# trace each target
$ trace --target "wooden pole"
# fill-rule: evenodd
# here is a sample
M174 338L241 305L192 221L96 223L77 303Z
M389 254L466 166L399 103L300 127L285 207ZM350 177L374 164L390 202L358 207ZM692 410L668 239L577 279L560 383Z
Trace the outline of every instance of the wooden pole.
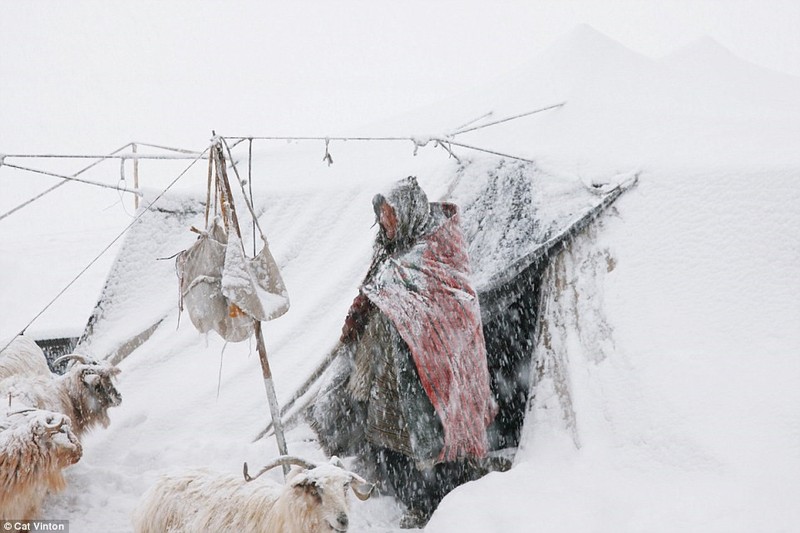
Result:
M332 349L324 359L301 386L295 392L287 401L281 409L281 416L284 416L295 404L302 396L306 394L333 362L340 353L344 346L341 342L337 342L336 346ZM269 435L269 431L273 430L274 422L274 418L258 435L254 440L255 441ZM282 418L280 423L283 424Z
M267 355L260 321L254 319L254 331L259 358L272 421L275 429L275 434L278 448L280 455L288 455L279 406ZM225 158L221 141L214 147L217 170L217 177L220 184L220 196L224 218L229 217L234 229L241 240L241 232L238 219L233 201L233 197L225 165ZM284 476L289 473L289 464L283 465ZM228 214L224 213L227 204Z
M138 190L139 186L139 164L138 157L133 158L133 171L134 189ZM135 205L135 209L138 209L139 205L139 198L137 194L134 198ZM137 144L132 142L132 153L137 155Z
M255 333L258 353L262 368L262 372L272 420L279 452L282 455L288 455L279 406L268 360L261 327L261 321L255 320ZM284 475L288 475L289 469L288 464L283 464Z

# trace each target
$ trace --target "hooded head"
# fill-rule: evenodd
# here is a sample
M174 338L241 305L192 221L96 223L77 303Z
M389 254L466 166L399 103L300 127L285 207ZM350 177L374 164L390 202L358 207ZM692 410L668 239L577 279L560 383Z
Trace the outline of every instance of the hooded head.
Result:
M376 217L376 221L380 223L381 227L378 238L378 243L388 249L405 249L430 230L431 220L430 208L427 196L417 182L415 177L411 176L395 183L391 190L386 195L378 194L373 197L373 207Z

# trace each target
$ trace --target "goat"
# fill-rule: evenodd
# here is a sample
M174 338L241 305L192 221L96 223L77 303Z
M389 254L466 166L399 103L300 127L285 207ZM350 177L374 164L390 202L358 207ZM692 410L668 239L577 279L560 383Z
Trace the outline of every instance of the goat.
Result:
M8 414L0 420L0 520L31 520L37 518L40 506L48 490L58 491L64 488L66 484L62 473L63 469L79 460L82 454L82 447L72 430L69 419L62 414L38 409L24 409Z
M0 355L0 393L28 406L62 413L70 418L75 434L80 438L90 429L99 424L106 428L109 424L108 409L121 404L121 396L111 380L120 372L119 368L105 361L96 361L79 354L64 355L55 360L54 365L66 360L77 361L62 375L56 375L50 372L43 352L32 340L19 336Z
M375 485L365 492L356 485L368 486L367 482L355 473L345 470L341 460L335 456L327 463L316 464L293 456L281 456L268 463L254 478L248 475L246 462L244 466L244 480L236 476L216 473L208 470L196 470L179 475L163 476L144 496L133 517L134 531L142 533L217 531L247 531L255 533L298 533L347 532L349 525L347 491L349 487L361 501L368 499ZM300 466L291 470L283 487L270 481L251 482L270 469L287 464Z

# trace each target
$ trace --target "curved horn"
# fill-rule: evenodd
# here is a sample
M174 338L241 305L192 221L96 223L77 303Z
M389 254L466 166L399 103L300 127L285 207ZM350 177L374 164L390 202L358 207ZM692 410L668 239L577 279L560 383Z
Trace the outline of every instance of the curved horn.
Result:
M353 481L357 481L363 486L369 486L368 490L365 492L358 488L351 482L351 488L353 492L359 500L364 501L370 498L371 495L375 488L375 484L371 484L367 482L359 476L354 475Z
M351 476L352 480L351 484L351 488L356 496L362 501L369 499L371 495L375 488L375 484L370 483L356 473L349 471L346 472ZM368 491L364 492L355 486L354 482L358 482L361 486L368 487Z
M73 354L64 355L54 360L52 364L54 366L58 364L63 361L74 359L78 361L83 364L97 364L94 360L82 355L73 353Z
M297 465L307 469L312 469L317 466L316 464L301 458L294 456L284 455L276 458L271 461L260 470L256 475L251 477L248 473L247 463L244 463L243 470L243 474L246 481L251 481L257 478L269 470L278 466L289 464Z
M60 431L63 426L67 424L67 419L63 417L60 417L60 421L55 422L52 424L45 424L45 428L48 430L55 432Z

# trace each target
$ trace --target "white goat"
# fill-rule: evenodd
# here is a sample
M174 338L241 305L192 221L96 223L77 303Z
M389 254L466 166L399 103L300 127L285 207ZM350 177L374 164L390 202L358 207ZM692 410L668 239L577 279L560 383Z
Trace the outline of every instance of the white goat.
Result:
M49 490L62 490L66 484L61 470L81 459L82 451L80 443L71 429L69 419L62 414L36 409L23 409L6 415L0 419L0 520L31 520L37 518L42 501Z
M62 413L69 417L75 432L79 437L96 425L109 426L108 408L121 404L121 396L112 381L121 370L105 361L98 362L78 354L65 355L57 359L53 364L72 359L78 361L63 375L56 375L50 372L44 353L31 339L19 335L0 355L0 398L10 397L18 402L28 406Z
M245 531L255 533L298 533L347 532L349 525L347 492L350 487L359 499L367 500L374 486L365 491L355 485L367 486L367 482L355 473L345 470L341 461L335 456L327 463L315 464L293 456L281 456L269 463L254 478L248 475L246 462L244 466L244 478L202 470L197 470L180 475L164 476L146 492L133 517L134 529L137 533L161 533L168 531L175 533L195 533L203 531ZM268 470L284 464L300 465L292 469L284 486L268 481L251 482Z

